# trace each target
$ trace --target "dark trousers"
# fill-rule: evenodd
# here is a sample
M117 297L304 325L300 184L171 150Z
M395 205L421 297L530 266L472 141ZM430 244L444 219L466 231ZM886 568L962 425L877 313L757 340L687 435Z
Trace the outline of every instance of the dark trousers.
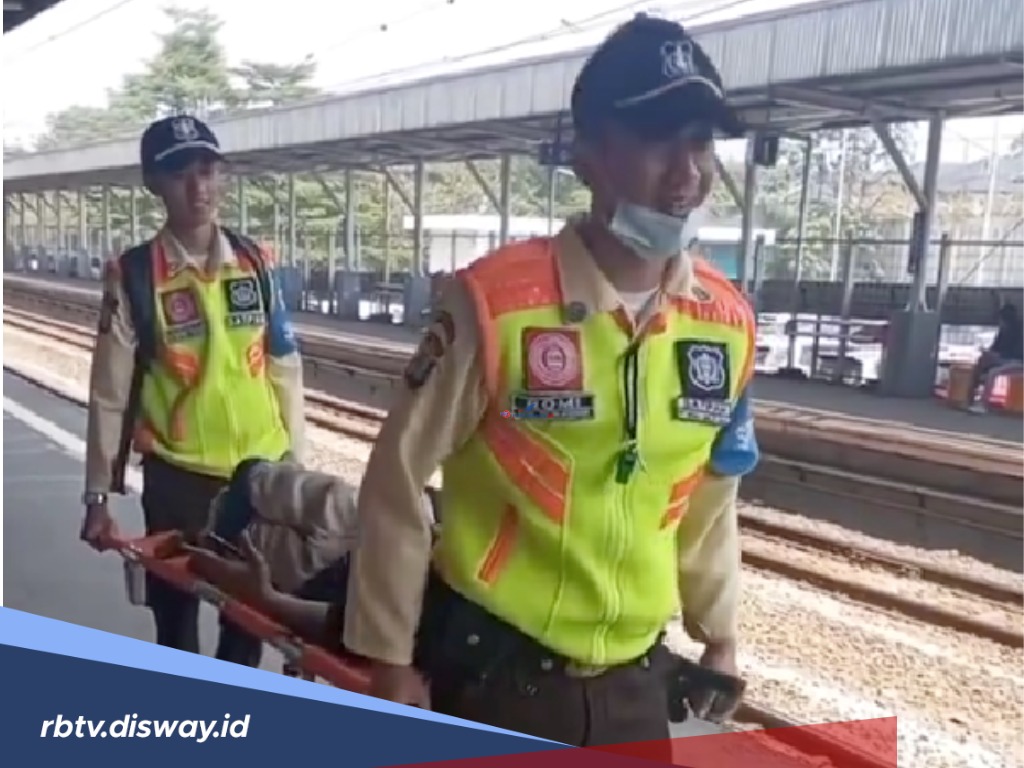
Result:
M660 642L637 660L585 677L568 662L444 587L436 577L432 577L421 628L418 664L431 680L431 704L433 711L578 747L597 747L624 744L637 745L630 754L671 764L667 679L671 662L670 653Z
M144 458L142 504L147 534L171 530L180 530L190 539L206 525L210 503L225 484L223 480L183 470L155 457ZM199 602L197 598L174 588L159 579L146 574L147 604L153 614L156 627L156 642L161 645L195 653L200 653L198 625ZM221 618L216 658L258 668L262 655L262 643Z
M618 667L594 677L576 677L557 667L549 670L545 659L523 659L499 666L486 680L431 680L431 704L434 711L484 724L580 747L593 747L620 744L638 744L637 756L671 762L666 689L656 650L636 662Z

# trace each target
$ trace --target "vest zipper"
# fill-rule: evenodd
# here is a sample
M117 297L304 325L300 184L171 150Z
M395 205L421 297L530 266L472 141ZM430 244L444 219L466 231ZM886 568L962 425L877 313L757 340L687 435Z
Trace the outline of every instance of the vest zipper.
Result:
M625 423L626 443L618 457L616 469L616 482L621 485L627 484L639 464L639 455L637 446L639 378L639 341L632 341L626 351L623 363L623 375L625 406Z
M631 489L630 481L641 462L638 446L639 406L639 370L641 349L639 340L632 340L626 351L623 360L623 392L625 408L625 418L624 422L626 442L616 461L615 484L613 495L615 502L614 514L610 515L608 524L607 549L610 555L606 581L607 599L602 626L595 636L595 650L600 658L605 655L608 632L621 615L622 598L619 581L621 563L628 547L630 518L628 506L628 495Z

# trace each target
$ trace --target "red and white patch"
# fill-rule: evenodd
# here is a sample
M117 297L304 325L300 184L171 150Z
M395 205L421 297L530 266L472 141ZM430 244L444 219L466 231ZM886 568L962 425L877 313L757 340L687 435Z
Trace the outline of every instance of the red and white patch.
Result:
M181 289L165 293L162 297L164 312L168 325L175 326L191 323L198 319L198 310L195 298L189 289Z
M525 329L523 339L526 374L526 388L530 391L577 391L583 388L583 373L580 334L576 329Z

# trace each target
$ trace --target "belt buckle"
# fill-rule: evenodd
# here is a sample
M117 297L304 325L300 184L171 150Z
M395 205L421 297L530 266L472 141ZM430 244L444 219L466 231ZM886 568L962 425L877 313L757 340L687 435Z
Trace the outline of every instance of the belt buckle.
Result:
M597 677L603 674L608 670L608 666L599 666L595 665L579 664L575 662L568 662L565 667L566 674L570 677L579 678L592 678Z

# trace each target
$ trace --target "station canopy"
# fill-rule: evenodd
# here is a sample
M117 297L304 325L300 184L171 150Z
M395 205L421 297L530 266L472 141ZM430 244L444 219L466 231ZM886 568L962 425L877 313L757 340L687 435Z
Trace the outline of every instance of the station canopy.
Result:
M32 19L40 13L59 4L63 0L3 0L4 20L4 34L16 29Z

